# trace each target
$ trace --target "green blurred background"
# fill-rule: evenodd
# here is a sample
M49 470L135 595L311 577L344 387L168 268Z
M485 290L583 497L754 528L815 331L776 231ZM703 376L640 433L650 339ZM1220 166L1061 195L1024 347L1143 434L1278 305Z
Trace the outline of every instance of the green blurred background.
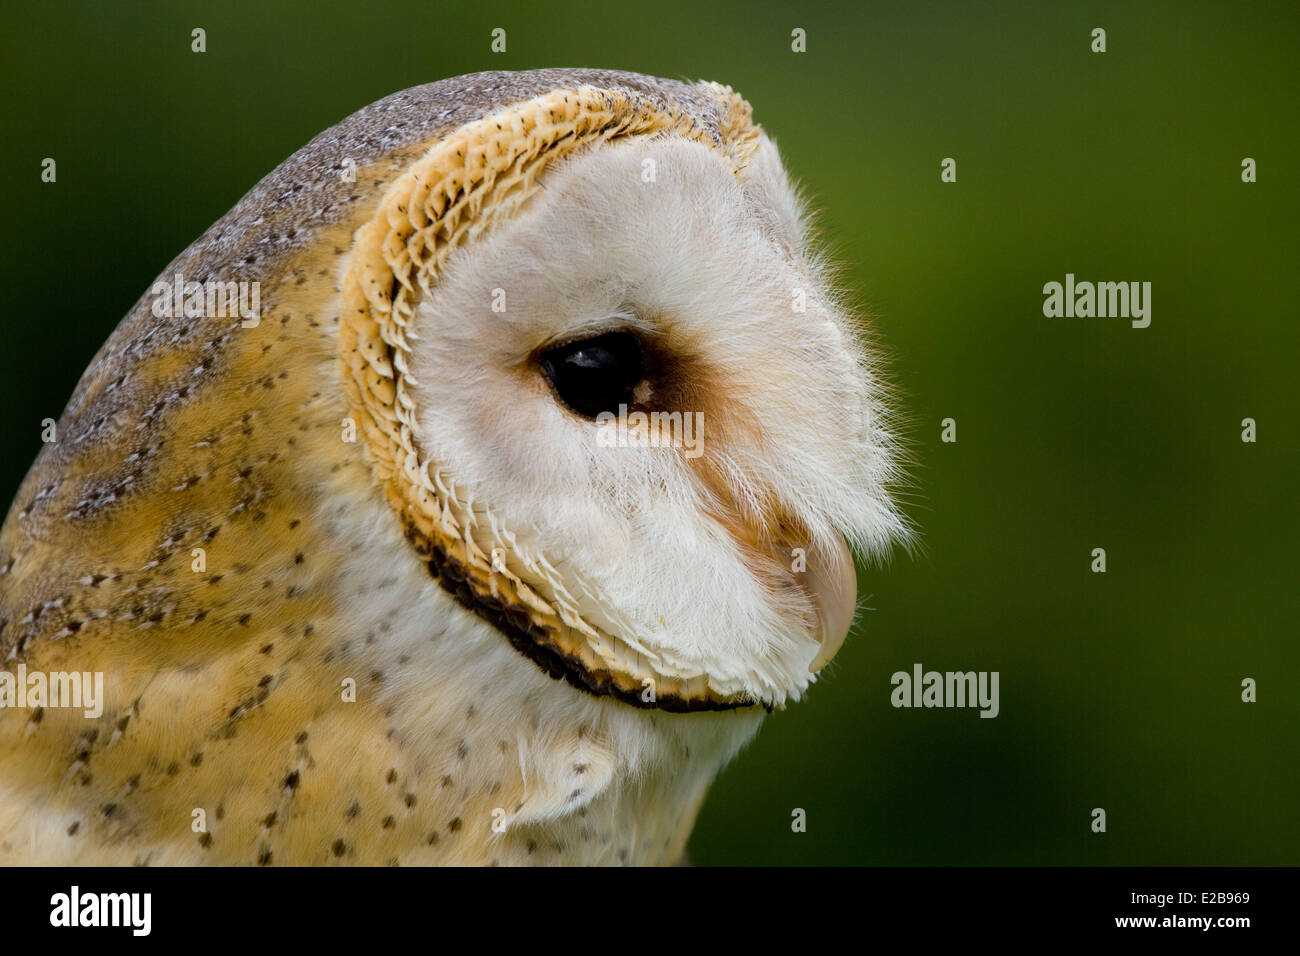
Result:
M911 423L915 467L906 507L923 534L923 552L861 571L869 611L827 677L805 702L777 715L713 789L690 847L697 864L1227 864L1300 862L1300 655L1297 651L1297 220L1297 56L1300 10L1294 3L845 3L802 8L772 3L539 4L331 3L286 3L10 4L3 36L3 172L9 195L0 270L4 301L0 495L8 502L39 447L40 419L57 416L94 351L167 263L294 149L353 111L400 88L477 70L589 65L724 82L743 92L822 212L823 234L887 346ZM987 721L972 710L893 710L889 676L918 662L931 669L1000 671L1001 716ZM1080 279L1152 281L1152 326L1140 331L1121 319L1045 319L1041 287L1069 271ZM58 184L40 183L40 161L57 158ZM492 28L507 29L508 53L489 52ZM957 420L958 443L939 443L942 418ZM1092 548L1107 549L1108 573L1089 572ZM1090 832L1092 807L1107 809L1108 833ZM942 158L957 159L958 183L940 183ZM1258 160L1258 183L1240 182L1244 156ZM207 30L207 53L190 53L191 28ZM1257 679L1259 702L1241 703L1240 681ZM1090 31L1106 28L1108 52L1090 53ZM1257 419L1258 443L1241 443L1242 418ZM807 53L790 52L792 28L807 30ZM792 809L807 810L807 833L791 832Z

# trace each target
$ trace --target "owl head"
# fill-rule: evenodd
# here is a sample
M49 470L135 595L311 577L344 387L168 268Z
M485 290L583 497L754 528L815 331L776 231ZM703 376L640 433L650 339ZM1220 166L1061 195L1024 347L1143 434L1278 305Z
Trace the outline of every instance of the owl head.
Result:
M907 531L886 490L896 470L895 442L870 351L811 244L810 225L772 141L751 121L750 106L725 86L667 84L653 91L574 79L560 88L495 109L446 135L398 176L357 234L343 278L341 354L351 407L364 426L368 452L416 551L445 589L496 626L520 652L582 690L641 706L680 711L781 704L799 697L843 642L855 611L856 579L850 548L876 556Z

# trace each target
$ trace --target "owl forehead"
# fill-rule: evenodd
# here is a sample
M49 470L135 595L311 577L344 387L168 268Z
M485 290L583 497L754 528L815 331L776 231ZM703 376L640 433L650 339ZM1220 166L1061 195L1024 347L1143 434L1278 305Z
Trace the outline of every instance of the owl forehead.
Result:
M832 334L817 327L825 316L805 264L790 252L799 237L773 234L774 209L755 209L773 190L789 189L782 181L756 192L744 191L728 164L712 149L676 135L618 143L577 154L547 172L538 196L488 235L453 252L422 313L434 326L427 337L430 350L476 344L506 360L508 352L621 328L657 336L662 346L696 354L729 349L737 357L780 334L803 324L811 335ZM791 309L795 295L800 295L803 311Z

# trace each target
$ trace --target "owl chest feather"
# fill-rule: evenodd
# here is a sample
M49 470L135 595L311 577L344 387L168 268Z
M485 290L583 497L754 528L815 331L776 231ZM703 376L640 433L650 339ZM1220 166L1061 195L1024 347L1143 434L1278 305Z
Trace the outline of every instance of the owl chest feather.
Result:
M303 617L266 611L247 622L243 641L217 655L182 654L143 669L104 653L94 664L112 676L103 718L91 724L69 712L48 710L36 726L12 718L0 722L7 788L0 802L0 854L7 862L299 864L420 864L671 863L680 858L700 803L716 771L756 728L752 714L658 715L587 695L545 675L494 630L408 569L395 569L365 508L348 508L333 527L350 545L304 592L316 597ZM54 670L71 664L53 654L36 656L30 665Z

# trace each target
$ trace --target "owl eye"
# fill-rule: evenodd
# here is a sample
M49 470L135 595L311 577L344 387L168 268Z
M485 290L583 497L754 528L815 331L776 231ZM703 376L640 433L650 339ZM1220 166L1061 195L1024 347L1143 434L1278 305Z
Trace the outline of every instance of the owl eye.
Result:
M640 343L635 335L625 332L612 332L554 347L541 354L540 367L564 405L583 416L594 420L602 411L617 414L620 405L633 405L633 390L645 375L645 360Z

